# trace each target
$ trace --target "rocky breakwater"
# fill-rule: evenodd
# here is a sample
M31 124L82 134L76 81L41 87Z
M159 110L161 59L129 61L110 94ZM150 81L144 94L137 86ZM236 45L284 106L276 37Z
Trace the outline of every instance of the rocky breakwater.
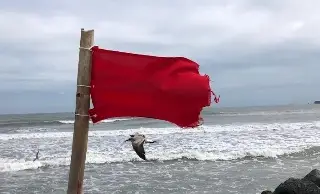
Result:
M303 178L302 179L292 178L287 179L287 180L279 185L273 192L269 190L264 191L260 194L320 194L320 171L316 169L314 169Z

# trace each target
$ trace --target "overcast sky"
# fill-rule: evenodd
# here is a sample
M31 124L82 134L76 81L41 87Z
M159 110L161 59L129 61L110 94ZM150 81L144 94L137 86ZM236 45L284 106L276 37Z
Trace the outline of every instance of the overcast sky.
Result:
M320 99L320 0L204 0L199 1L183 0L167 0L157 1L137 0L133 1L71 0L62 0L48 1L38 0L24 1L12 0L0 2L0 113L39 112L74 111L76 80L80 33L80 28L95 29L95 43L103 48L147 54L167 56L184 56L200 63L200 72L208 74L214 82L211 87L222 97L219 105L213 104L213 106L238 106L265 105L312 102Z

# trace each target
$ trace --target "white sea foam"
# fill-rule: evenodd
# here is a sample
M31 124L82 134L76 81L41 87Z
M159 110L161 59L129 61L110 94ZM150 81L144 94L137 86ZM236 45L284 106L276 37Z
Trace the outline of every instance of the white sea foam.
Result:
M141 161L132 149L130 143L119 146L128 135L137 132L144 133L147 137L159 141L154 144L146 144L145 148L147 158L151 160L166 161L186 158L200 160L207 160L211 161L240 159L246 157L276 157L299 152L309 148L315 148L320 145L320 122L316 121L315 122L293 123L285 123L263 124L259 123L204 126L193 129L167 128L141 128L122 130L90 131L87 158L86 163L99 164L117 162ZM47 166L69 165L70 161L72 138L73 132L45 132L41 133L0 134L0 148L2 152L0 156L0 172L16 171L37 168ZM40 160L32 162L34 151L34 147L40 145ZM10 153L14 151L19 153L20 157L13 158Z
M302 114L315 114L319 113L319 110L307 110L309 111L303 110L297 110L293 111L256 111L243 113L235 112L220 112L218 113L224 116L276 116L285 115Z
M315 122L286 123L280 123L266 124L258 123L234 125L231 124L225 125L201 126L197 128L183 129L177 127L157 128L144 128L144 127L132 129L118 130L109 130L93 131L89 131L89 137L100 137L109 136L128 135L133 133L138 132L146 134L159 134L186 133L203 133L203 129L204 130L209 133L224 132L238 132L245 131L249 132L260 131L265 131L280 130L293 131L300 130L306 128L320 128L320 122L315 121ZM51 138L57 138L72 137L74 132L47 132L45 133L26 133L4 134L0 134L0 140L20 139Z
M8 159L0 158L0 172L15 171L30 169L36 169L43 166L39 161L34 161L36 162L30 161L26 161L22 159L19 160L15 159Z
M203 161L229 160L240 159L246 157L267 157L276 158L281 155L294 153L302 151L308 147L302 148L298 148L285 150L275 148L255 149L242 150L226 152L209 152L194 150L179 151L175 150L163 150L162 152L158 152L152 148L146 149L147 153L147 159L155 161L166 161L180 159L193 159ZM37 160L34 162L30 159L31 160L17 159L8 159L0 158L0 172L4 172L25 170L36 169L41 167L60 166L68 166L70 163L70 155L69 155L62 158L58 156L54 157L48 157L43 159ZM121 162L142 161L130 148L126 148L128 149L122 150L118 154L106 152L92 152L88 151L86 161L87 164L99 164Z
M119 119L108 119L100 121L102 123L110 123L119 121L132 120L132 118L125 118L127 119L121 118L123 119L117 118ZM59 122L63 124L73 124L74 122L74 120L60 120L57 122ZM91 123L92 123L92 121L88 121Z
M19 133L23 133L36 132L45 132L52 131L50 132L57 131L57 129L51 128L35 127L22 127L24 128L20 128L16 130L15 131Z

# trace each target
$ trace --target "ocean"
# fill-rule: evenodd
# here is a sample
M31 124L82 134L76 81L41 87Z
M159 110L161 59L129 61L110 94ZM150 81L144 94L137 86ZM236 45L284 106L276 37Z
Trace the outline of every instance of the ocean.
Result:
M258 194L267 189L273 190L282 182L291 177L301 178L313 169L320 168L320 105L289 105L287 106L235 108L208 108L203 111L204 124L198 128L190 129L181 129L172 124L154 119L134 118L109 119L97 124L90 124L87 156L84 181L84 193L132 193L136 194L153 193L179 193ZM74 115L69 113L47 114L0 115L0 193L56 193L66 193L67 188L73 132ZM146 157L150 161L143 161L134 152L129 142L122 144L122 142L135 132L144 133L149 140L157 140L156 144L145 144ZM39 148L39 160L32 162Z

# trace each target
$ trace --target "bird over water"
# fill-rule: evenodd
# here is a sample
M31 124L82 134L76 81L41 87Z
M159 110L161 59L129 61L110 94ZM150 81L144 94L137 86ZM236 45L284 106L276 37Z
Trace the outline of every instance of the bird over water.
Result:
M147 160L145 155L144 144L145 143L154 143L157 141L147 141L145 137L145 135L137 133L134 134L129 136L131 137L124 142L129 141L133 142L132 143L132 146L134 150L139 157L144 160Z

